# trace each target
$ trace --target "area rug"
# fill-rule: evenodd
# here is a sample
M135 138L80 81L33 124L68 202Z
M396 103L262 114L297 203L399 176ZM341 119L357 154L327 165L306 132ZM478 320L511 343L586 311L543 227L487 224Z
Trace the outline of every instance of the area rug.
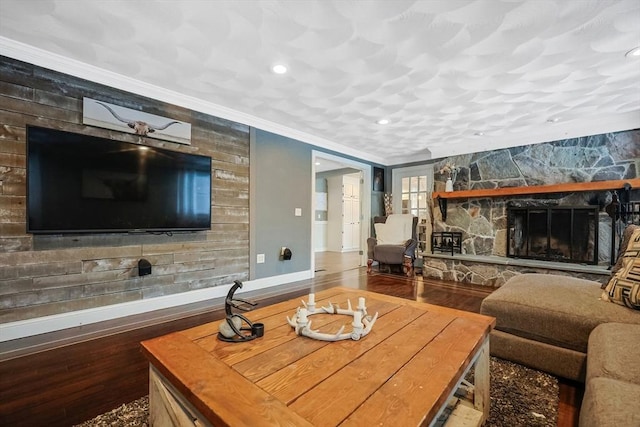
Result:
M485 426L492 427L556 426L558 405L559 387L557 379L553 376L500 359L492 357L490 363L490 395L491 399L490 416ZM124 405L79 425L81 427L105 427L121 426L144 427L148 426L148 396L142 398Z
M501 359L491 357L490 364L490 415L485 425L489 427L525 427L534 426L555 427L557 423L557 417L559 397L559 387L557 377L538 371Z

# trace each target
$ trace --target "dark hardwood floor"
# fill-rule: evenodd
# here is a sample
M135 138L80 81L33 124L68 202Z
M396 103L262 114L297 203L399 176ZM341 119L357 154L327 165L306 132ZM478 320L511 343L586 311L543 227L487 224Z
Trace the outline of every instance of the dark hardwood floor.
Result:
M148 393L148 364L140 351L140 341L223 318L223 300L219 299L176 309L170 309L148 314L0 344L0 426L68 426L76 424L143 396ZM334 286L346 286L479 313L481 301L491 292L481 287L428 279L418 275L413 278L375 272L367 276L364 267L343 272L318 275L315 279L295 283L261 292L249 293L242 295L263 305L270 304ZM559 426L576 426L583 390L582 385L560 380Z

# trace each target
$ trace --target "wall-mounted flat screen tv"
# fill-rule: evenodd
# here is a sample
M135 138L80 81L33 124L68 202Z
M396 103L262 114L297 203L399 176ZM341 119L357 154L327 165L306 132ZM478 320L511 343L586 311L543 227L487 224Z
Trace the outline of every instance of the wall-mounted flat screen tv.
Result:
M211 158L207 157L117 141L109 139L32 126L27 127L27 232L37 234L149 231L158 232L201 230L210 229L211 215Z

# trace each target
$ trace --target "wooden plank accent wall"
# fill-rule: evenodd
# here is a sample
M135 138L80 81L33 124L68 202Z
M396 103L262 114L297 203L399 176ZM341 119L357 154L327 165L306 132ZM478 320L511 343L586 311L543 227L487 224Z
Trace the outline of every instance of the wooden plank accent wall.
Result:
M55 72L0 56L0 323L4 323L171 294L230 283L235 279L247 280L249 268L249 130L247 126ZM35 125L208 156L212 157L212 222L211 231L157 236L117 234L96 234L72 236L33 236L26 233L26 125ZM84 96L131 108L188 122L192 124L192 140L190 146L82 125L82 100ZM138 277L136 264L140 258L148 259L154 267L151 276Z

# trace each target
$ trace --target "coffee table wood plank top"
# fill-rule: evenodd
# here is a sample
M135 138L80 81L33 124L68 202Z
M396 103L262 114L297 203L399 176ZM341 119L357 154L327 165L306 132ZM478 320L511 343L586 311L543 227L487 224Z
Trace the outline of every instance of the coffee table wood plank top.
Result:
M288 323L284 334L290 341L234 365L234 369L253 381L257 381L298 361L306 356L334 343L309 339L299 340ZM310 317L312 328L335 332L339 330L341 326L351 321L350 317L325 314L318 314ZM394 310L398 307L388 302L378 302L374 301L370 307L372 311L384 315ZM282 328L276 328L276 335L284 333ZM290 316L294 315L293 311Z
M380 425L385 420L392 419L399 425L420 425L425 419L430 420L435 416L439 408L444 405L456 385L450 383L443 389L439 387L432 387L431 384L445 384L454 376L460 376L467 363L483 343L473 339L482 333L482 325L463 319L456 318L440 333L436 335L431 343L418 351L410 361L394 374L392 378L380 387L376 394L366 401L350 416L345 425ZM427 414L423 413L423 405L430 408ZM466 357L465 363L461 365L458 360Z
M380 343L388 336L415 320L425 312L414 308L403 306L386 316L384 324L376 324L374 328L366 338L358 341L347 340L339 342L340 351L335 351L334 346L324 348L262 379L255 384L259 386L287 404L292 403L300 394L300 390L309 390Z
M338 287L316 293L316 307L326 306L329 301L346 309L348 299L355 308L359 297L365 297L369 315L380 314L370 334L357 341L324 342L296 335L286 321L302 303L298 298L247 312L248 319L265 323L265 336L245 343L228 343L217 340L218 321L143 342L142 347L154 370L160 374L153 379L167 383L167 389L180 404L172 407L189 407L204 424L237 426L244 425L260 426L305 425L326 426L347 425L428 425L443 409L471 364L477 361L484 366L476 366L476 378L482 377L476 409L480 409L483 420L488 414L488 335L495 323L495 319L480 315L359 290ZM310 317L312 328L334 333L345 323L350 331L350 316L317 314ZM167 413L158 410L150 419L159 421ZM152 403L150 411L160 406ZM486 357L477 357L486 350Z
M317 426L330 426L337 425L371 397L382 387L451 322L453 318L434 317L427 313L395 333L376 347L376 352L368 352L361 357L355 360L308 392L300 396L290 407ZM318 408L318 401L324 402L324 407Z

